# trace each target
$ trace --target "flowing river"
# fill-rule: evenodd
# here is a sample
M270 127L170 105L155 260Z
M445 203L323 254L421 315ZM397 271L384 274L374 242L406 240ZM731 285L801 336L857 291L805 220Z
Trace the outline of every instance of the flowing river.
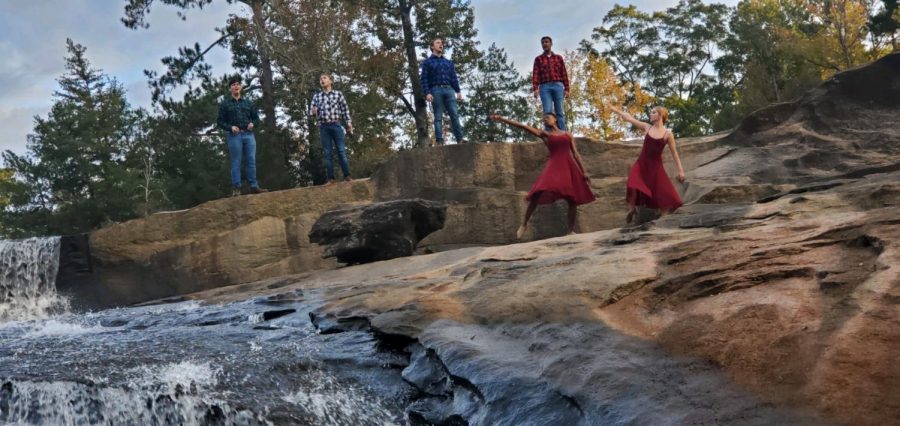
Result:
M309 312L315 301L296 291L284 297L262 298L224 305L204 305L186 302L107 310L94 313L68 313L66 301L55 293L54 286L59 239L0 241L0 271L2 278L0 301L0 424L97 424L120 425L179 424L191 425L320 424L369 425L404 424L404 408L414 389L399 376L407 357L397 351L382 348L370 333L362 331L320 335L310 321Z

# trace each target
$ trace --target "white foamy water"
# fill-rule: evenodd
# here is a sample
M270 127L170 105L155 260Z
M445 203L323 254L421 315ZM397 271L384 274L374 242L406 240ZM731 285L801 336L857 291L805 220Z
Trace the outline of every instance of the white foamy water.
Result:
M23 338L58 337L73 336L110 331L110 329L95 325L85 325L77 323L70 323L51 319L33 323L33 327L23 335Z
M0 386L0 400L8 401L8 409L0 411L0 424L49 424L69 425L92 424L127 425L151 425L168 424L191 425L221 424L230 425L250 425L269 424L261 415L245 410L233 410L227 403L210 396L212 387L217 383L220 370L207 363L186 362L140 367L129 374L134 377L124 386L112 387L99 385L95 382L81 383L65 381L53 382L11 381Z
M59 259L59 237L35 238L21 240L0 240L0 322L17 321L45 318L68 309L68 301L56 293L55 284Z
M209 388L218 383L218 377L221 373L221 368L214 367L208 362L183 361L183 362L158 366L145 366L135 370L133 382L142 386L160 386L167 390L175 390L179 387L186 388L190 387Z
M331 376L325 373L312 370L309 375L312 380L310 386L282 396L282 399L286 402L300 406L314 414L317 418L329 424L338 425L354 425L363 424L396 425L393 415L381 405L383 404L375 398L368 396L362 390L344 383L339 383Z

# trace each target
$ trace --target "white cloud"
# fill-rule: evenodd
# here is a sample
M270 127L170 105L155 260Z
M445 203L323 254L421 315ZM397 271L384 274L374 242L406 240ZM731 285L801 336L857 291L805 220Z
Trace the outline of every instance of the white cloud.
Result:
M7 150L11 150L19 154L23 154L26 141L26 135L31 132L34 122L34 116L44 112L46 108L40 107L25 108L5 107L0 106L0 152Z
M229 12L239 10L239 6L217 2L201 10L190 10L186 22L177 17L175 9L159 3L154 5L149 16L150 29L129 30L119 21L123 14L125 1L67 0L2 0L0 6L0 81L0 148L22 153L25 149L25 136L32 130L34 114L46 115L52 103L52 93L57 87L56 79L64 73L65 41L67 37L87 47L87 56L92 65L120 81L127 88L130 103L139 106L149 106L150 98L143 69L164 70L159 60L165 56L177 54L177 48L195 43L209 43L218 38L214 28L224 26ZM231 67L227 54L214 54L209 58L215 73L226 73Z

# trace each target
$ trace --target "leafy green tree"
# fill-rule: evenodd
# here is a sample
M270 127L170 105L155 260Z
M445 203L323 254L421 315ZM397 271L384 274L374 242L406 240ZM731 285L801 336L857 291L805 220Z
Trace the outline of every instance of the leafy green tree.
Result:
M594 29L591 42L584 40L581 49L595 55L601 54L613 67L623 82L634 88L640 87L659 102L673 110L672 126L678 136L690 136L706 133L712 130L711 118L726 100L710 96L728 96L727 92L714 89L717 79L713 71L713 63L717 54L717 48L727 35L726 21L729 9L721 4L706 4L699 0L680 0L676 6L651 15L641 12L635 7L616 6L603 18L603 25ZM606 46L600 53L594 47L594 43Z
M332 73L335 89L343 93L350 107L354 131L346 140L352 175L356 177L366 177L391 153L392 131L396 120L394 108L396 100L384 87L395 87L402 79L402 72L394 68L396 53L386 52L374 45L370 36L359 24L369 19L366 10L361 5L350 2L336 2L325 7L313 2L272 1L273 18L266 23L276 71L280 76L275 93L281 101L282 112L299 149L295 170L299 172L297 180L303 184L324 184L325 178L318 124L308 113L311 99L320 89L319 78L322 73Z
M872 42L880 41L871 37L868 29L869 17L875 6L875 0L794 0L785 2L798 4L807 11L806 20L800 23L801 31L786 32L787 47L791 48L791 53L799 56L822 69L824 77L876 59L882 55L882 45L873 46Z
M730 34L721 45L724 54L716 60L715 65L722 85L732 89L732 102L725 104L714 122L714 130L723 130L733 127L745 116L755 110L773 103L784 102L795 98L821 81L820 68L804 58L791 46L792 40L802 34L813 34L816 29L806 24L812 20L808 10L797 1L789 0L745 0L738 4L729 21Z
M257 133L257 166L260 183L275 189L292 187L296 183L292 177L291 169L297 155L295 141L278 123L276 88L277 83L275 75L267 23L273 17L273 4L280 0L226 0L228 4L240 3L250 12L246 16L232 15L222 28L216 29L220 37L204 48L198 42L190 47L180 47L177 56L166 57L161 60L167 69L161 76L153 71L146 71L153 94L154 101L159 101L170 95L174 88L185 86L191 87L191 83L206 80L211 70L205 59L206 55L215 48L226 48L231 50L234 67L244 75L253 77L244 79L248 95L256 98L262 110L263 125ZM126 0L125 15L121 20L129 29L149 28L149 13L154 0ZM186 19L187 11L193 9L201 10L211 4L213 0L156 0L166 5L177 8L182 19Z
M404 79L393 81L394 85L388 85L383 89L401 103L401 111L407 112L414 122L416 146L424 146L430 143L427 102L419 78L419 58L424 59L430 54L429 45L434 38L442 38L456 65L462 84L466 84L465 77L480 55L475 38L477 31L474 25L474 13L469 0L360 0L369 18L359 23L367 33L377 40L380 48L387 53L381 59L391 61L390 67L404 74Z
M889 39L894 52L900 49L900 2L897 0L882 0L882 8L871 16L868 25L870 32L879 37L885 37Z

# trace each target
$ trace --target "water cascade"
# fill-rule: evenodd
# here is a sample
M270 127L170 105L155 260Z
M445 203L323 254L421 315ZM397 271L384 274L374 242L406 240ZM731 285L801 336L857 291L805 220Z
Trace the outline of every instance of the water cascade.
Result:
M4 322L45 318L53 314L65 311L68 306L66 299L58 295L55 288L55 283L59 260L59 250L60 246L58 236L48 238L33 238L21 240L0 240L0 322Z

